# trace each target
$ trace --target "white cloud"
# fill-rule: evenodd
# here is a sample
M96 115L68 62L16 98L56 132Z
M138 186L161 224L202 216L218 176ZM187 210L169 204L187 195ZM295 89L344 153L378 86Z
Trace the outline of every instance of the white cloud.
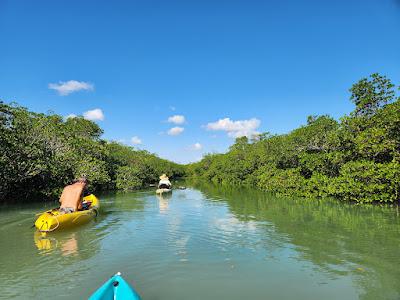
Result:
M184 128L182 127L174 127L169 130L168 131L168 135L175 136L179 135L180 134L184 131Z
M70 114L66 116L65 115L65 120L67 120L71 118L75 118L78 116L75 114Z
M179 124L183 124L185 121L185 117L182 115L175 115L170 117L169 116L168 121L169 123L173 123L179 125Z
M225 118L219 120L215 122L209 123L205 126L207 130L216 131L223 131L227 132L228 136L235 138L245 136L249 137L260 134L256 130L261 124L260 120L254 118L247 120L243 120L233 121L229 118Z
M198 151L203 149L203 147L200 143L196 142L198 143L193 144L191 147L192 150Z
M103 111L101 109L97 108L97 109L90 110L84 113L83 114L84 118L88 120L95 121L103 121L105 117Z
M176 107L172 106L169 107L171 111L175 111L176 109Z
M142 141L139 137L135 136L131 138L131 143L134 145L138 145L142 144Z
M50 83L47 88L55 90L62 96L65 96L71 93L76 92L82 90L87 90L91 91L95 89L94 88L93 84L86 82L80 82L75 80L71 80L66 82L61 81L58 83Z

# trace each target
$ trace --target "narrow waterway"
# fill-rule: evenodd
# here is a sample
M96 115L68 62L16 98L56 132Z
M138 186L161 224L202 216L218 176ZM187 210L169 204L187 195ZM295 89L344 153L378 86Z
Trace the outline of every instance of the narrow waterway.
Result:
M73 230L50 234L43 237L32 228L35 214L48 208L41 204L0 207L0 299L85 299L110 276L119 271L145 299L370 299L400 299L400 219L396 208L351 205L333 201L306 200L277 198L253 189L217 187L210 184L188 184L187 190L174 190L171 195L160 198L151 190L126 193L111 193L100 195L101 211L96 220Z

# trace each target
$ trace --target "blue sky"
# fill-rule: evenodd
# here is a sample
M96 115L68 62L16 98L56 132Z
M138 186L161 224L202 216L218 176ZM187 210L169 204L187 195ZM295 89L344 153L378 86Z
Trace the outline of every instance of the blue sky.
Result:
M0 0L0 98L7 102L14 101L35 111L42 112L52 111L65 116L93 111L86 116L95 119L105 132L104 138L122 141L130 145L134 136L135 146L158 154L162 157L185 163L199 159L204 153L226 151L236 136L258 132L285 133L305 123L306 117L312 114L329 114L338 118L354 109L349 100L348 88L360 78L376 72L387 75L396 83L400 83L400 0L276 1L8 1ZM168 131L174 127L185 128L172 130L177 135L169 135Z

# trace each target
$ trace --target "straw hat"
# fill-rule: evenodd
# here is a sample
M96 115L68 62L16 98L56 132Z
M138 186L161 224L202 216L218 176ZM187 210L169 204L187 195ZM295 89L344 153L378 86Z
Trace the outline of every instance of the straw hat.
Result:
M162 180L168 180L169 179L167 175L165 174L164 174L159 177L161 181Z

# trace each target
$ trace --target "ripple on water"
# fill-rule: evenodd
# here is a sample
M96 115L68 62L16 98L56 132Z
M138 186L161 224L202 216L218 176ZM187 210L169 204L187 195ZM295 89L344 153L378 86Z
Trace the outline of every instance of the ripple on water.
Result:
M96 221L73 230L48 236L50 242L36 243L29 215L44 209L40 208L0 212L0 239L2 245L0 249L0 283L1 297L23 299L29 294L32 298L45 299L48 294L55 294L62 299L85 299L97 287L114 273L120 271L141 292L144 299L191 299L190 295L198 295L206 299L294 299L357 299L361 296L371 299L397 299L400 294L398 286L399 271L398 244L400 233L396 219L391 214L374 209L374 217L369 219L370 210L360 214L361 207L355 213L350 206L344 214L341 206L292 202L266 198L264 194L253 191L237 193L206 187L201 191L193 189L173 192L169 199L158 199L152 191L115 194L101 197L102 208ZM60 291L59 282L66 286Z

